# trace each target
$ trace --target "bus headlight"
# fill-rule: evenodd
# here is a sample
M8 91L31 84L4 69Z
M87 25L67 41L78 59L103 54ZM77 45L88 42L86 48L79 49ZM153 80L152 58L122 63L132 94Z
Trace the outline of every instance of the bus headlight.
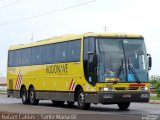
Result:
M150 89L147 87L141 87L140 90L143 91L148 91Z
M110 87L99 87L99 91L114 91L114 88Z

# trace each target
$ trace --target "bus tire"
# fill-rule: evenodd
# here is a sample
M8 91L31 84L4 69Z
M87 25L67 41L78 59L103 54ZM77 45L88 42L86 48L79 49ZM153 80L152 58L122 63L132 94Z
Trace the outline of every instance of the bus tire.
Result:
M74 102L71 102L67 101L67 104L70 106L74 105Z
M78 104L78 108L84 110L88 110L90 107L90 103L85 103L85 95L83 90L81 88L78 93L78 97L77 100Z
M130 105L130 102L125 102L123 103L124 102L120 103L117 104L120 110L127 110Z
M37 105L39 102L38 98L37 100L36 98L35 91L33 87L31 87L29 91L29 100L31 105Z
M29 100L27 95L27 91L25 87L23 87L21 92L22 102L24 104L29 104Z

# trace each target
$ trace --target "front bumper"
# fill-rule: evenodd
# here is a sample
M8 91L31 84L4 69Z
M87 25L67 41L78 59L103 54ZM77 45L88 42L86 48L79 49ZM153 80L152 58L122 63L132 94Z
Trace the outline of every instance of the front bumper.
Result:
M150 95L148 91L144 91L146 92L99 92L92 94L94 93L89 94L91 93L87 93L85 97L87 98L85 99L87 103L96 103L109 104L113 104L123 102L149 102L149 99Z

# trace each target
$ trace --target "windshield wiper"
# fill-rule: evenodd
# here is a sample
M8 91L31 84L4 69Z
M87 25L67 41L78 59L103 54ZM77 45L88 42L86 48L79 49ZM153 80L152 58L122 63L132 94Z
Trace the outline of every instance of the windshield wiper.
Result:
M132 64L131 65L129 58L128 60L128 67L131 72L132 72L136 79L136 82L140 84L140 81L138 76Z
M123 59L121 59L121 63L122 63L118 70L117 74L116 75L117 78L120 78L120 75L121 73L124 69Z

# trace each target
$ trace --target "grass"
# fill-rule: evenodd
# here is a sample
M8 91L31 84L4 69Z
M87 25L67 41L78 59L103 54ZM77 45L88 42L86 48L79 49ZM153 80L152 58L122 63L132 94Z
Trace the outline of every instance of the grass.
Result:
M6 92L6 90L0 90L0 92Z
M150 96L150 100L160 100L160 97L154 96Z

